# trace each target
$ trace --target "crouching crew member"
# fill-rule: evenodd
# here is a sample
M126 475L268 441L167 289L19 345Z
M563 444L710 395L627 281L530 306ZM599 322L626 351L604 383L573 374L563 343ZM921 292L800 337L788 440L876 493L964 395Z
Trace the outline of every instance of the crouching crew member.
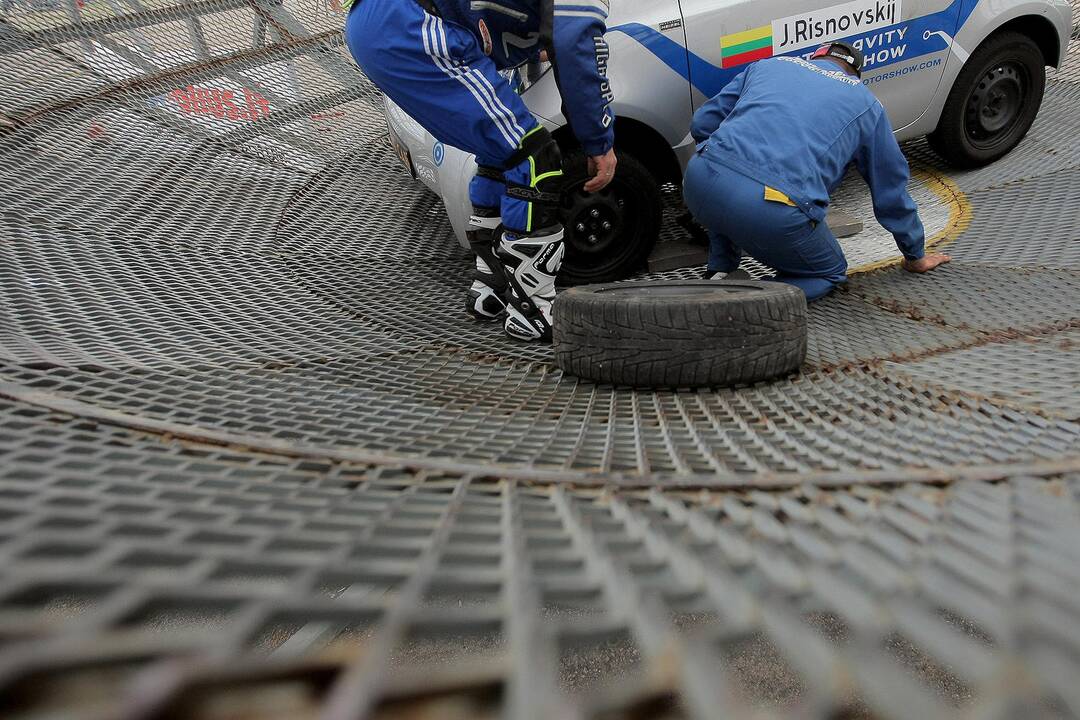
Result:
M824 221L831 194L852 162L870 187L876 219L892 234L904 258L903 267L911 272L924 273L950 260L946 255L924 253L924 231L915 203L908 192L909 166L895 139L883 107L860 80L863 54L848 43L836 42L819 48L810 61L785 56L754 62L695 113L691 131L700 148L689 164L684 182L685 201L693 214L710 232L710 258L706 277L719 278L737 269L743 251L775 271L775 279L800 287L809 301L822 297L846 279L847 262L839 244Z
M476 319L504 322L505 332L518 339L550 341L555 278L564 255L563 230L556 213L563 182L560 149L499 72L538 58L543 49L553 65L569 124L587 157L593 176L584 188L592 193L605 187L614 174L612 97L606 74L609 49L605 41L608 0L500 0L494 3L465 0L354 0L346 20L345 37L351 53L371 82L440 141L476 155L478 171L469 189L473 209L468 237L476 256L476 268L465 306Z

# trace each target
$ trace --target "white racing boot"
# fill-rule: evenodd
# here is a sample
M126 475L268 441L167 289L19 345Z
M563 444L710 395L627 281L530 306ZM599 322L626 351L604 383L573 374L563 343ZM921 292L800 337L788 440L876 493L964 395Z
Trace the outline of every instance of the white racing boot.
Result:
M555 278L561 265L564 253L563 229L557 226L549 234L536 234L518 238L505 234L499 244L498 257L503 265L507 282L505 332L512 337L523 340L550 343L552 339L552 306L555 296Z
M501 262L497 258L495 245L496 231L502 221L498 216L474 215L470 218L470 230L466 233L470 247L475 254L475 268L472 274L473 281L467 293L465 310L477 320L483 322L492 322L504 319L505 303L503 298L506 293L507 285Z

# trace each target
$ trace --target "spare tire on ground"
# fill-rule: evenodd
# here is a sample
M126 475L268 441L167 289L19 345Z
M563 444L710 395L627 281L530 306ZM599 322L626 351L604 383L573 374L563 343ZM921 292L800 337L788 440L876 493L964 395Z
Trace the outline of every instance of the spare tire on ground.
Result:
M797 371L805 358L807 345L806 299L801 289L780 282L703 280L667 282L636 282L584 286L565 290L555 299L553 339L556 364L567 373L599 382L640 387L721 386L747 383L775 378Z

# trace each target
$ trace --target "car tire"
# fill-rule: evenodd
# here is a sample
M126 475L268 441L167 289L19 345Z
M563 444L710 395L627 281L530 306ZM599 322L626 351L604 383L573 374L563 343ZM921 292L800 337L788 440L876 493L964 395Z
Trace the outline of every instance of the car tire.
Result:
M556 364L566 373L598 382L637 387L727 386L777 378L799 370L807 352L807 307L804 293L794 286L777 282L704 280L669 282L635 282L570 288L555 298L553 344Z
M1007 31L991 36L970 57L958 76L946 101L938 127L928 138L933 150L951 165L960 169L982 167L1009 153L1027 134L1040 108L1046 84L1045 60L1039 47L1028 37L1016 32Z
M564 286L608 282L625 278L643 267L652 251L659 233L662 210L660 192L656 181L643 164L624 151L616 150L618 161L615 175L606 189L592 194L584 192L583 187L589 178L586 157L579 151L568 152L564 158L566 181L561 209L561 217L565 230L566 252L558 280Z

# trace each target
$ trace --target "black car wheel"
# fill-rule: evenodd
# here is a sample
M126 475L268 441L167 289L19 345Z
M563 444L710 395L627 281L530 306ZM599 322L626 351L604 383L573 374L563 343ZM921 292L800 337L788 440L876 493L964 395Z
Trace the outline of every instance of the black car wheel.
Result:
M1012 150L1026 135L1040 108L1045 88L1045 61L1039 47L1029 38L1016 32L1003 32L990 38L970 57L957 79L946 102L938 128L929 137L930 144L936 152L952 165L959 168L980 167L998 159Z
M568 153L563 161L567 179L562 201L561 215L565 230L566 253L559 277L560 285L573 285L611 281L627 277L644 265L655 244L659 231L662 208L657 182L639 161L627 153L617 150L618 163L615 176L606 188L596 193L586 193L583 188L588 179L586 158L579 152Z

